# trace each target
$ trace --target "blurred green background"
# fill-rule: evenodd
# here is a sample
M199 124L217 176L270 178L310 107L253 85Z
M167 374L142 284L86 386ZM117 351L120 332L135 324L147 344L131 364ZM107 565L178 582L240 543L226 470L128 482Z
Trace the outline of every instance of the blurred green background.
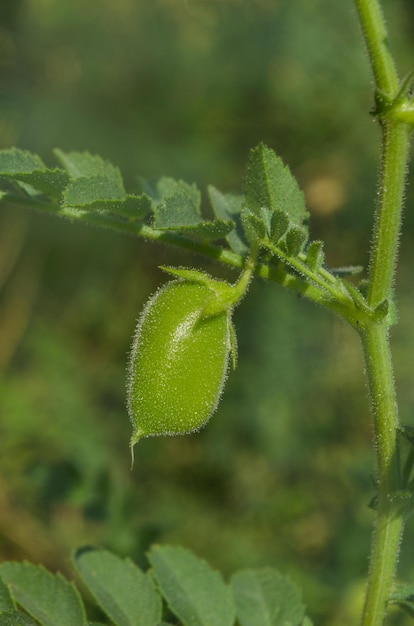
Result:
M9 207L0 206L0 559L28 559L68 573L71 549L87 543L103 545L146 566L145 551L152 542L182 543L229 576L236 568L274 564L301 584L314 623L339 626L355 624L363 595L373 514L367 505L373 494L372 432L358 338L341 321L273 285L257 281L234 315L239 339L239 366L230 376L218 411L206 429L191 437L144 440L136 449L135 469L131 472L128 445L131 430L125 407L125 363L136 318L148 297L166 277L156 267L161 264L197 264L218 276L236 278L229 270L182 252ZM52 149L89 150L119 165L129 186L140 176L148 178L170 175L204 186L210 182L224 191L240 190L248 149L262 140L275 149L290 166L304 189L311 214L311 237L324 239L329 265L367 264L378 161L378 130L369 113L372 106L372 82L352 1L295 0L0 0L0 149L14 145L39 153L48 164L53 164ZM402 419L410 423L414 397L412 381L413 311L413 190L408 188L398 283L400 323L392 332ZM383 4L389 21L391 43L403 74L413 69L414 8L410 0L389 0ZM400 563L401 576L414 581L414 526L409 522ZM396 614L389 623L403 625L406 619Z

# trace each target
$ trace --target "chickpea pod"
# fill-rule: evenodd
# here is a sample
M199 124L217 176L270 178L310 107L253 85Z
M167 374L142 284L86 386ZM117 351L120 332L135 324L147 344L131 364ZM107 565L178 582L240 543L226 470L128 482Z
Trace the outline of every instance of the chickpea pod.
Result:
M231 316L234 307L246 290L251 273L243 274L241 280L234 286L224 282L215 280L197 271L171 268L164 269L180 278L166 284L151 297L139 319L130 355L127 395L128 409L133 428L131 449L142 437L185 434L199 430L209 419L217 407L227 375L229 356L233 351L233 365L235 365L235 339Z

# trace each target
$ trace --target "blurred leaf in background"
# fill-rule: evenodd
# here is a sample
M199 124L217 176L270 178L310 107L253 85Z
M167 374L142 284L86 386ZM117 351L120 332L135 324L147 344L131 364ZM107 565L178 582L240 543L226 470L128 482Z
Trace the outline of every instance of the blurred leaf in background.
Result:
M240 344L239 366L230 378L220 408L208 427L195 436L141 441L132 474L128 449L130 430L124 399L126 358L136 319L146 300L165 278L157 269L159 264L195 265L190 254L1 206L0 215L0 558L25 558L67 571L70 549L86 543L104 545L145 565L144 553L153 540L184 544L229 575L235 568L275 565L302 585L314 622L339 626L351 622L363 589L372 516L367 506L372 494L371 428L358 341L341 322L274 286L256 283L234 315ZM372 103L371 80L351 3L298 0L155 1L3 0L0 5L0 148L16 146L39 153L47 165L55 165L51 149L90 150L119 166L131 191L138 186L138 177L175 176L204 188L210 183L225 191L239 191L249 148L264 140L288 163L304 190L311 215L311 237L324 240L329 265L367 264L377 162L377 130L369 114ZM411 346L413 342L412 212L407 211L399 285L401 325L393 331L403 420L409 421L413 403ZM384 5L390 16L391 39L404 72L411 70L413 6L401 0ZM412 525L408 531L401 563L401 573L412 574ZM235 279L234 274L201 259L202 266L215 275Z

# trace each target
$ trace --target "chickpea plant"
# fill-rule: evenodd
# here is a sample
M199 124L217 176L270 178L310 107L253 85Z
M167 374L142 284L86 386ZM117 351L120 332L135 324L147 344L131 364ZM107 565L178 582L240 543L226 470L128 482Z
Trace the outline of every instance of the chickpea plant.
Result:
M194 268L162 268L174 278L151 298L138 321L128 365L127 400L132 427L131 454L137 441L148 436L184 434L200 429L215 411L231 365L236 366L236 337L231 314L255 277L271 281L333 311L355 329L361 339L373 417L377 466L377 493L372 505L376 515L365 601L361 618L362 626L380 626L385 621L390 605L399 605L414 617L414 583L396 583L396 566L405 521L414 507L414 427L399 423L388 330L395 322L393 292L411 128L414 124L414 102L411 95L412 76L400 81L386 41L385 23L378 0L355 0L375 80L375 111L382 137L382 157L368 277L357 284L346 277L361 272L358 266L334 271L326 267L322 241L309 241L308 220L304 197L291 173L272 149L262 144L252 149L248 158L243 194L233 195L209 186L208 193L215 218L207 221L200 213L200 193L196 186L164 177L139 193L127 193L119 169L99 157L86 153L54 151L59 167L48 168L37 155L14 148L0 152L1 202L26 206L50 214L189 249L238 270L241 277L233 285L215 279ZM105 623L120 626L156 626L162 623L165 607L185 626L311 626L298 588L273 568L237 571L228 585L216 571L182 547L156 546L149 551L150 570L146 574L130 561L100 549L80 549L73 557L74 567L105 615ZM82 598L73 583L30 563L0 563L0 624L83 626L90 624ZM404 456L400 450L402 438L412 449Z

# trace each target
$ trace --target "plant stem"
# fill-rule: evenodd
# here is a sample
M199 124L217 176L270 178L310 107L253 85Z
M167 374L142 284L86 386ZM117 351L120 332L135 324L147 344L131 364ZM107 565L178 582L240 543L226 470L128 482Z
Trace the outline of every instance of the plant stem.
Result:
M293 257L288 254L276 245L269 243L265 247L288 266L290 266L300 274L304 276L309 280L313 282L323 289L327 291L333 298L339 302L349 303L351 299L350 295L345 289L342 282L336 279L330 274L328 274L329 279L327 279L311 269L299 256Z
M396 96L399 88L399 82L393 59L387 44L387 32L380 4L377 0L355 0L355 2L367 47L375 79L377 89L390 97Z
M398 438L398 410L389 339L387 320L377 321L371 319L359 328L363 349L374 423L378 489L376 520L372 540L370 567L365 602L362 618L362 626L382 626L386 615L388 599L395 575L404 522L403 511L398 502L398 492L401 488L400 461ZM385 108L378 111L382 130L382 160L380 178L379 199L371 248L368 303L373 309L390 297L396 268L404 188L409 152L409 127L393 118L392 111ZM400 86L393 59L387 45L387 33L381 9L378 0L355 0L376 83L377 104L382 100L389 105L397 98Z
M375 441L378 468L377 473L378 488L377 501L377 516L372 541L369 575L362 621L362 626L379 626L383 623L387 608L387 603L394 577L403 528L403 516L398 506L397 493L400 486L400 465L398 439L398 413L387 327L384 323L372 323L360 331L364 353L366 369L374 419Z
M398 435L398 411L387 325L384 321L380 323L372 320L360 328L373 415L375 436L375 448L377 457L378 487L377 515L372 540L369 576L362 620L362 626L379 626L383 624L387 609L387 603L394 578L404 523L403 514L396 500L398 491L401 487ZM382 122L383 136L383 151L379 201L372 245L368 297L368 304L374 308L387 298L391 298L392 284L396 267L405 178L408 158L409 134L407 126L391 120L386 120Z
M368 295L368 304L374 308L385 299L390 297L397 259L402 207L408 158L409 144L409 126L392 120L383 120L382 125L382 143L383 147L382 162L382 168L380 180L380 194L372 245L370 264L370 277Z

